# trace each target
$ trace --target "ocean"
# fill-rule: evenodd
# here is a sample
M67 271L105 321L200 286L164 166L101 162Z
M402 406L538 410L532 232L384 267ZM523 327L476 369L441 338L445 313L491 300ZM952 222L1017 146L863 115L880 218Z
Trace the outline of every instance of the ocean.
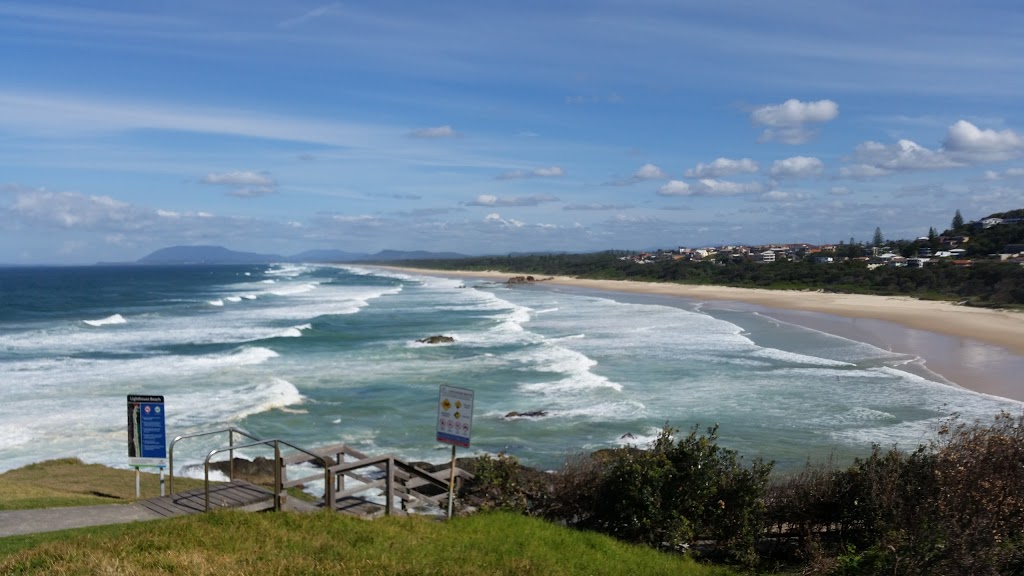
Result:
M645 445L666 424L682 430L718 424L721 443L745 456L775 460L782 471L831 457L840 461L868 453L873 443L911 448L932 438L939 423L951 414L986 421L1001 411L1021 413L1022 403L961 389L932 376L917 358L792 323L751 307L670 298L590 291L544 284L512 286L479 279L436 277L360 266L283 264L267 266L90 267L0 269L0 471L51 458L77 456L86 461L127 468L126 395L164 395L168 437L234 426L264 438L281 438L305 447L344 442L371 454L393 453L410 460L446 461L450 448L435 441L438 389L443 383L475 391L472 445L459 455L505 452L532 466L554 470L572 454L628 444ZM175 451L175 468L193 465L227 440L222 437L185 441ZM453 344L424 344L416 341L434 335L453 336ZM543 418L506 418L512 412L544 411Z

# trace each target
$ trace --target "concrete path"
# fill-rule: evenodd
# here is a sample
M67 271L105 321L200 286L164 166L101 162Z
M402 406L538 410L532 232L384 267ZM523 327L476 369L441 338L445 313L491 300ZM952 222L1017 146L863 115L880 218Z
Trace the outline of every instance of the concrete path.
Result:
M165 517L137 503L42 509L0 511L0 537L70 529L75 528L153 520Z

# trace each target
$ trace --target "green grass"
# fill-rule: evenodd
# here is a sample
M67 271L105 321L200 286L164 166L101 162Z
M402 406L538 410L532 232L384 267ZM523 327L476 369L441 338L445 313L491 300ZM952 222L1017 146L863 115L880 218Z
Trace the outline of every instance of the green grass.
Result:
M464 576L487 575L652 575L663 574L705 576L733 574L725 568L699 565L688 559L626 544L601 535L570 530L538 520L507 513L486 513L444 522L422 517L396 517L367 521L335 514L247 513L229 511L191 517L0 539L0 574L261 574L441 575Z

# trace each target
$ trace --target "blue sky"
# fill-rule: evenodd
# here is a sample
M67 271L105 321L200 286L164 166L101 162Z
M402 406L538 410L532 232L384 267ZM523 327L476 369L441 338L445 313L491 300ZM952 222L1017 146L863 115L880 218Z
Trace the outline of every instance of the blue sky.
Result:
M0 2L0 263L85 263L136 259L161 246L217 243L233 249L288 254L321 247L361 252L422 249L476 254L536 250L582 251L750 243L868 241L877 226L890 238L911 238L948 225L958 208L968 220L1024 206L1024 9L1017 1L729 0L710 2L631 0L484 2L207 2L154 0L143 2Z

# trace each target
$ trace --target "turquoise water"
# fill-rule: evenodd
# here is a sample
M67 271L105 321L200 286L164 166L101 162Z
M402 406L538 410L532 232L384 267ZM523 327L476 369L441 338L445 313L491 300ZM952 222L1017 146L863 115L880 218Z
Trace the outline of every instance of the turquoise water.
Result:
M627 443L644 444L666 423L681 428L719 423L722 442L746 455L776 459L782 468L798 467L808 458L862 454L874 443L914 446L929 439L939 420L956 411L968 419L987 419L1001 410L1020 412L1020 403L962 390L901 369L914 358L776 320L753 310L712 307L698 302L583 291L544 285L510 287L478 280L436 278L361 267L284 265L201 267L108 267L0 270L0 471L47 458L73 455L112 466L127 466L126 394L164 394L169 437L229 426L310 446L344 441L372 454L392 452L411 459L445 461L450 449L434 441L438 388L442 383L475 390L472 453L507 451L529 464L554 469L571 453ZM176 463L195 462L224 440L194 440L176 450ZM453 336L455 343L428 346L415 340L437 334ZM546 411L543 418L504 418L509 411Z

